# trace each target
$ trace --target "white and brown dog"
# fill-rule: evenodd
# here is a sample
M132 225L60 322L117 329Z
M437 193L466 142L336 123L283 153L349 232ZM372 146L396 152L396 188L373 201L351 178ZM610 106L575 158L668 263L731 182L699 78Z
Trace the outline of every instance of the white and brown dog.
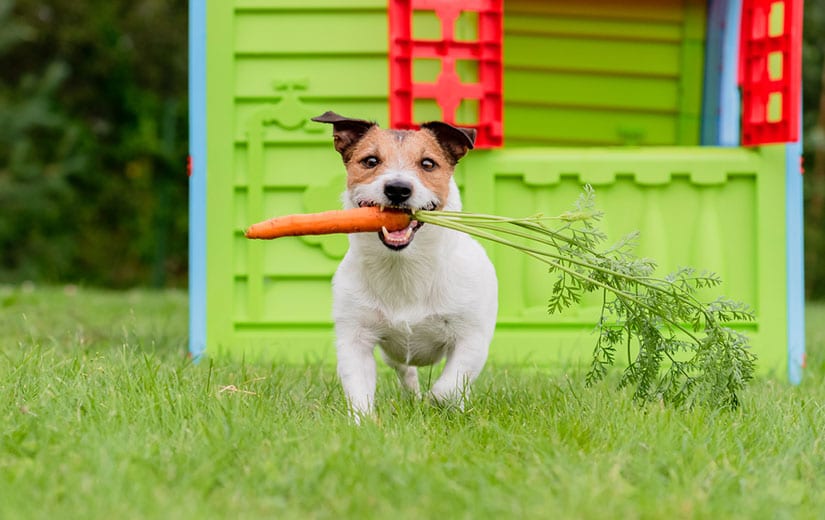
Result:
M376 384L375 345L379 346L385 362L395 369L404 388L420 396L417 366L431 365L446 357L445 367L429 393L438 402L455 404L463 408L469 385L483 369L494 330L497 310L497 281L494 269L482 246L466 234L414 221L402 231L349 235L350 246L333 279L333 314L335 325L338 372L351 410L358 416L372 414ZM424 123L418 131L380 129L375 123L328 112L312 120L333 125L334 146L342 156L347 172L347 188L342 197L345 208L376 205L414 210L461 210L460 194L452 174L456 163L474 145L475 131L438 122Z

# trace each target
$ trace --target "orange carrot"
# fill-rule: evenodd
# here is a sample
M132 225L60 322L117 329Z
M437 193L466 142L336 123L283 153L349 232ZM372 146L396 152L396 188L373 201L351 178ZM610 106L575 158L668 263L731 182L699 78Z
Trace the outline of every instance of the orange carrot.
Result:
M286 236L291 236L380 231L384 226L390 231L397 231L403 229L409 225L412 218L410 214L402 211L386 209L382 210L378 207L364 207L352 209L327 211L319 213L290 215L274 218L254 224L246 230L245 237L252 239L271 239Z

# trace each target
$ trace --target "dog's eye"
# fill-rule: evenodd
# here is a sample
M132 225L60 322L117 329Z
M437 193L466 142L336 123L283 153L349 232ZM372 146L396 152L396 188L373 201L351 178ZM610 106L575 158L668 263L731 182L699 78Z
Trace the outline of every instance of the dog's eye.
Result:
M425 159L422 159L420 164L422 168L426 171L432 171L437 165L437 163L431 159L427 158L423 158Z
M376 167L380 164L380 160L374 156L370 156L361 160L360 163L366 168L371 169Z

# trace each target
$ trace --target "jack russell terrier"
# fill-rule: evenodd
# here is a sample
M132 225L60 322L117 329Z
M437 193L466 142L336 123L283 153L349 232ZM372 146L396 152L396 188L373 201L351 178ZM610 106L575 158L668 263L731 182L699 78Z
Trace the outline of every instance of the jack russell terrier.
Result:
M484 367L495 326L497 310L497 280L494 268L480 244L466 234L413 220L404 231L349 234L350 247L333 277L333 315L335 326L338 373L350 408L356 419L373 414L376 383L375 345L379 346L384 361L397 372L403 388L420 397L417 367L435 364L446 356L445 367L429 393L436 402L455 405L463 409L469 386ZM424 123L418 131L380 129L376 123L327 112L312 121L333 124L334 147L342 156L348 176L342 204L347 208L379 206L418 210L461 210L460 194L452 173L458 160L474 147L475 130L455 127L443 122Z

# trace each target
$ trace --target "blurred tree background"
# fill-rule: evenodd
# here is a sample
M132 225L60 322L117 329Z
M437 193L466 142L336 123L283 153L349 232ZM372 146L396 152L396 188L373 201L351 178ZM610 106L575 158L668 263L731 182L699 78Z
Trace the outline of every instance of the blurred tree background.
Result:
M182 0L64 0L60 1L0 0L0 253L0 282L31 280L42 282L72 281L118 287L141 285L186 285L187 226L187 178L185 172L187 140L187 3Z
M33 280L44 283L69 281L118 287L139 285L182 286L186 283L187 227L187 179L184 172L187 149L187 3L182 0L0 0L0 283ZM806 241L806 276L808 297L825 298L825 97L822 92L825 57L825 0L806 0L803 92L805 137Z
M825 0L805 0L803 56L803 105L805 188L806 293L809 298L825 299L825 87L825 25Z

